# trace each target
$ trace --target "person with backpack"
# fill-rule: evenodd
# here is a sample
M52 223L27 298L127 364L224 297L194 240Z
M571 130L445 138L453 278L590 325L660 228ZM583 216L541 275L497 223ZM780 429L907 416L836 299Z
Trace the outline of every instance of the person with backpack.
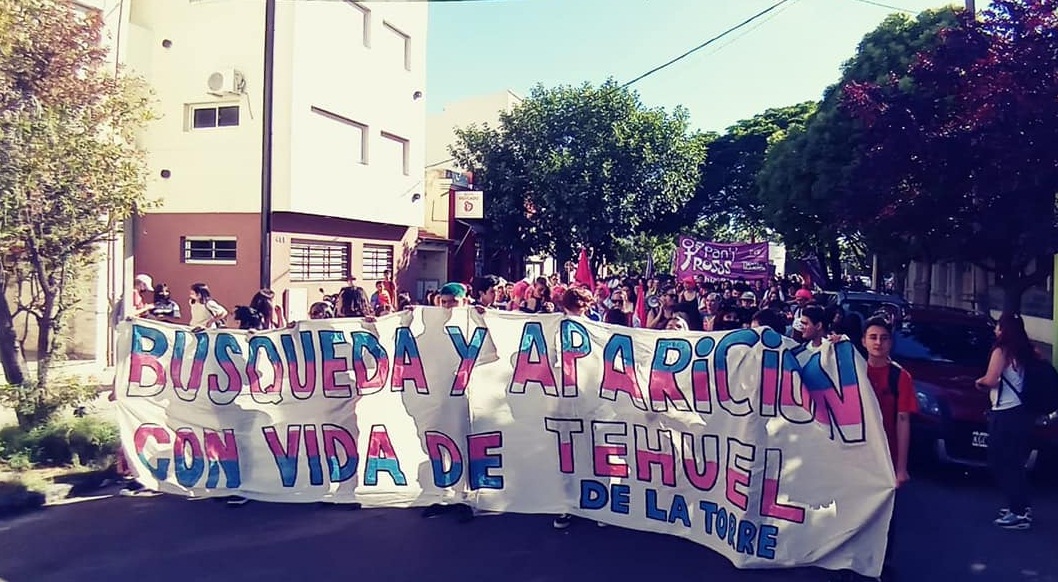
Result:
M1049 414L1058 408L1058 376L1053 367L1038 354L1027 335L1023 320L1018 314L1003 313L995 328L996 337L986 374L975 382L978 388L989 392L992 405L989 417L988 450L989 464L1007 503L993 523L1004 529L1021 530L1030 529L1032 522L1026 465L1030 452L1030 437L1038 416Z
M910 445L910 415L918 410L917 399L911 375L891 359L893 343L893 327L887 320L879 318L872 318L866 322L862 342L867 354L867 367L868 377L879 405L898 490L910 480L908 465ZM895 504L893 514L890 522L883 568L883 580L890 579L895 576L892 567L897 510ZM901 497L898 491L897 500Z
M869 380L880 409L885 433L895 475L898 492L896 498L898 505L901 498L900 489L909 481L908 464L910 445L910 415L918 409L913 379L910 374L891 359L893 343L893 327L885 318L876 317L865 321L862 343L867 355L867 371ZM896 580L894 561L894 544L897 519L897 504L889 524L881 581ZM840 571L830 578L835 582L845 582L864 579L850 571Z

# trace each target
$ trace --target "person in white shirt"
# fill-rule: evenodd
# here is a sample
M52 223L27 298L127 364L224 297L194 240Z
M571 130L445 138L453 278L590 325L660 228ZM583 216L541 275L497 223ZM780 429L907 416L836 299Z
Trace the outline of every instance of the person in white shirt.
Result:
M228 312L220 303L213 299L209 287L204 283L194 283L190 288L189 298L191 310L189 324L192 329L199 330L210 329L220 327L228 317Z

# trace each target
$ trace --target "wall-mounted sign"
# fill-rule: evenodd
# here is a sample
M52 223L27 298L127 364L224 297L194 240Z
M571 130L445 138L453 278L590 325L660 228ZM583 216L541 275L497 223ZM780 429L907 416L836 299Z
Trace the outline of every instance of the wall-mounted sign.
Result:
M451 181L451 184L453 188L471 189L471 177L467 174L449 169L445 171L445 177Z
M455 191L455 206L454 217L458 219L482 219L484 215L484 206L483 202L484 194L482 191Z

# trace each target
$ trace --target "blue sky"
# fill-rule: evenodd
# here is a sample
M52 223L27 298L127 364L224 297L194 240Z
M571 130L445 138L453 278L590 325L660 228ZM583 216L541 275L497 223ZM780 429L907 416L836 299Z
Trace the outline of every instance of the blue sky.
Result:
M773 4L775 0L493 0L473 2L432 2L429 8L427 106L430 112L440 111L447 102L506 89L525 95L533 85L598 83L610 76L627 81L693 47ZM692 124L699 129L719 130L768 108L819 98L824 89L838 78L840 64L852 55L860 39L894 11L857 0L790 0L783 7L734 34L633 85L646 105L671 108L681 104L690 111ZM877 0L882 3L915 11L949 4L943 0ZM978 0L978 10L987 2Z

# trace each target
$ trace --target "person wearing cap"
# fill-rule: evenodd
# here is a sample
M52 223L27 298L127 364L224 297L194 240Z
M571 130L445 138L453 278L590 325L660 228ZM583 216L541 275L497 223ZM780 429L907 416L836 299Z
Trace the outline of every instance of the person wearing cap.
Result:
M791 337L797 341L802 342L802 333L804 329L804 324L802 320L802 311L808 304L812 302L814 298L811 291L805 288L801 288L796 291L794 298L796 307L792 311L792 330Z
M140 274L135 277L134 281L132 298L133 302L133 308L131 316L136 317L142 316L153 308L153 304L148 304L145 299L144 294L152 291L153 287L153 280L148 274Z
M736 310L740 322L744 325L749 325L753 317L757 310L756 308L757 298L753 291L747 290L742 293L739 297L739 304Z

